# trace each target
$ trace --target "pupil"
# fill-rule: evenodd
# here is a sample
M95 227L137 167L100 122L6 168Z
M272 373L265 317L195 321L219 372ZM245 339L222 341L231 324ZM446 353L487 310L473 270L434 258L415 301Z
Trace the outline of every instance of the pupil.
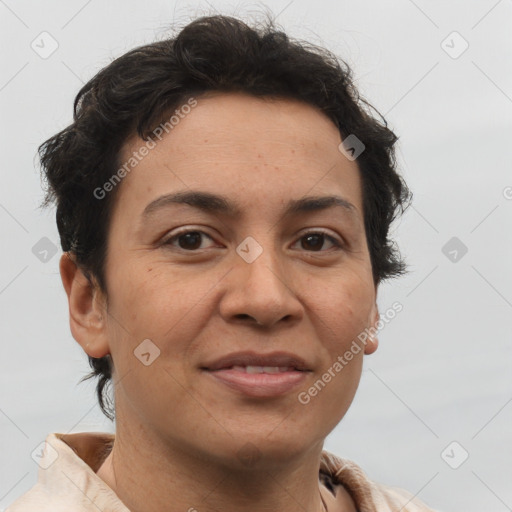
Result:
M302 240L308 240L307 244L313 246L313 249L317 248L321 248L323 244L323 235L321 234L310 234L312 235L308 235ZM315 242L311 243L312 238ZM303 246L304 248L304 243Z
M184 234L179 237L179 244L181 248L186 249L197 249L201 244L201 237L200 233L196 232L190 232L185 234ZM185 239L185 243L181 243Z

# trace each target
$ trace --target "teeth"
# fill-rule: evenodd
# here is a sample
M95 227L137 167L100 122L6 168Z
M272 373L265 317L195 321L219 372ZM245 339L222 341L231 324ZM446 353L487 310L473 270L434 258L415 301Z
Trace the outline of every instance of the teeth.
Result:
M278 367L264 366L266 367L258 366L233 366L232 368L233 370L242 371L253 374L258 373L272 373L270 374L289 371L293 371L295 369L291 367Z

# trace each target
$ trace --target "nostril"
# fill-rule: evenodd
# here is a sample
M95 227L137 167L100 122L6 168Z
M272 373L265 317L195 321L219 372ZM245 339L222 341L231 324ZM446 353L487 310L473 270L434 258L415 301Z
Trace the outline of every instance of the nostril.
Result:
M246 318L252 319L252 317L250 315L246 314L236 314L235 317L239 319L248 319Z

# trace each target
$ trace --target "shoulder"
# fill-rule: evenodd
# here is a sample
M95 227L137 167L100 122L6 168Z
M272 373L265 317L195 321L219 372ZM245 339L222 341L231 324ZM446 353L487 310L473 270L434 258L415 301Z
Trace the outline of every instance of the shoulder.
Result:
M36 484L7 508L6 512L76 512L88 512L102 510L108 510L112 512L129 512L116 495L95 473L93 468L97 466L105 447L111 440L112 436L107 433L84 433L68 434L52 433L47 436L38 458L38 479Z
M69 503L64 503L48 494L44 488L40 483L36 483L34 486L21 496L9 506L7 507L6 512L69 512Z
M397 510L404 512L437 512L416 498L409 492L399 488L388 486L369 480L364 472L357 464L350 460L339 457L326 451L322 452L320 471L330 475L334 484L343 486L353 499L358 509L368 512L393 512Z
M40 512L52 511L57 512L64 512L66 505L59 506L55 499L55 494L51 493L52 476L55 471L55 466L59 465L59 456L62 449L61 442L55 434L51 433L46 438L44 444L41 444L37 453L35 452L33 457L38 465L38 480L31 488L7 507L6 512L31 512L36 510Z

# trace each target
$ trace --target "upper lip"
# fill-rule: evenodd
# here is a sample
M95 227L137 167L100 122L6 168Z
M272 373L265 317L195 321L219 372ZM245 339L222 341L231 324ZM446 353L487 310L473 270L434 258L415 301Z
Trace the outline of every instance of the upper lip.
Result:
M201 368L213 371L226 368L230 368L234 366L256 366L287 367L291 367L301 371L312 371L303 359L295 354L284 352L275 352L264 354L247 351L228 354L205 365Z

